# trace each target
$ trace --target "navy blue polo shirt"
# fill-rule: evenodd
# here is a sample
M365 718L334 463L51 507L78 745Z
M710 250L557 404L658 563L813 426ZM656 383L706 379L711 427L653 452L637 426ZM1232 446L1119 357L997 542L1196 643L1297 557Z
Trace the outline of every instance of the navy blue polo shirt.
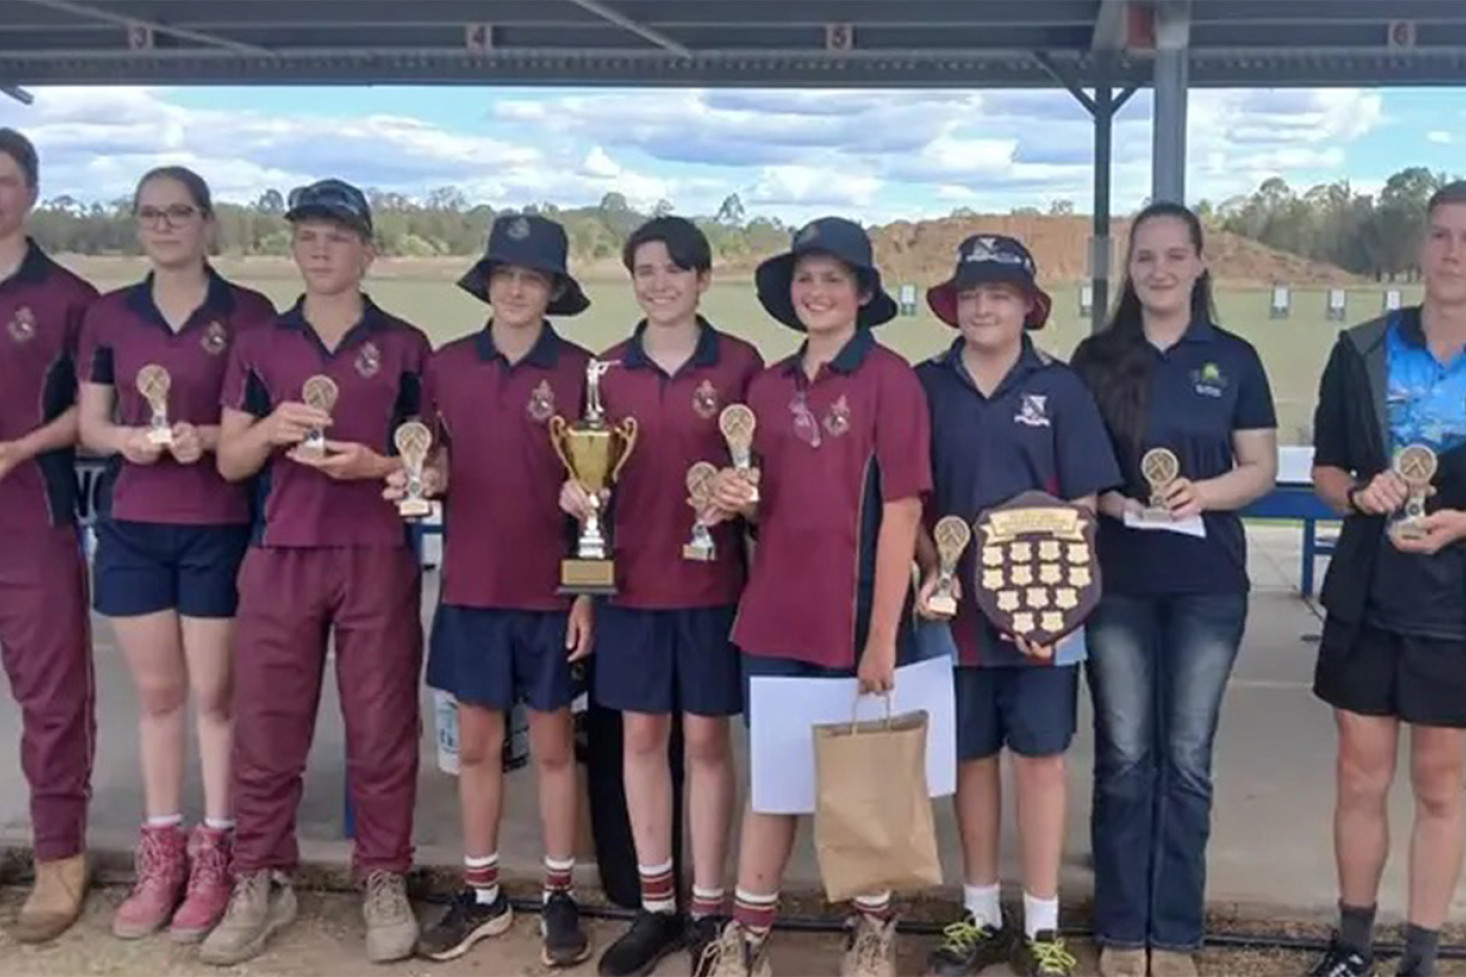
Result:
M1447 363L1440 362L1426 345L1418 306L1392 315L1385 336L1387 371L1386 401L1390 457L1409 444L1426 444L1442 458L1437 484L1460 470L1460 450L1466 443L1466 353L1459 353ZM1466 547L1453 544L1434 554L1408 554L1387 542L1378 548L1365 617L1371 625L1397 633L1449 639L1466 638L1466 617L1461 606L1466 586ZM1443 500L1428 500L1428 508L1433 511Z
M1036 349L1026 335L1019 359L990 396L983 396L963 362L964 341L959 339L947 350L916 368L929 405L932 432L933 492L927 510L928 528L945 515L958 515L971 525L982 512L1034 488L1063 499L1077 499L1116 487L1122 480L1100 412L1089 390L1069 366ZM952 628L962 665L1039 665L1002 639L970 599L964 599ZM1052 664L1069 664L1082 658L1082 642L1063 642ZM967 548L958 575L970 591L976 547Z
M1168 351L1148 347L1153 357L1145 437L1135 457L1120 457L1128 497L1148 501L1151 490L1139 471L1139 458L1151 448L1166 447L1178 455L1181 475L1194 482L1219 477L1236 467L1232 435L1239 430L1276 429L1277 421L1269 383L1260 359L1251 343L1207 321L1195 321ZM1099 545L1105 591L1135 596L1244 592L1250 587L1246 567L1246 540L1240 517L1234 510L1204 512L1205 538L1158 530L1129 529L1116 519L1101 518Z

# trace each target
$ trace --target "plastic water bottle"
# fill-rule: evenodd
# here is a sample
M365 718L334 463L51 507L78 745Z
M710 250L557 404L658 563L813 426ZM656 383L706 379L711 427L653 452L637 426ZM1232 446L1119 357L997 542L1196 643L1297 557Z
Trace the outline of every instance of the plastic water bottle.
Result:
M444 773L456 776L459 772L459 736L457 704L453 696L440 690L433 690L438 767Z

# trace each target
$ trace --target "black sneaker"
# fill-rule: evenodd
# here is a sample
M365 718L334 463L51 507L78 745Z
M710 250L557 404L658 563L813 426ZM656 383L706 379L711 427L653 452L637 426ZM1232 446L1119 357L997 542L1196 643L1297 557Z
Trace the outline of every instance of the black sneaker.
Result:
M717 943L723 928L728 921L725 916L714 915L689 920L684 941L692 963L692 977L711 977L712 955L707 952L709 947Z
M1358 950L1344 945L1339 940L1337 932L1332 935L1329 946L1325 954L1308 973L1308 977L1374 977L1375 969L1373 956L1361 954Z
M589 940L581 927L578 906L572 896L565 892L554 892L544 904L541 921L542 945L542 962L548 967L569 967L584 961L590 954Z
M436 961L447 961L462 956L478 941L504 933L512 925L513 913L506 894L501 890L493 903L479 904L474 889L468 888L455 895L446 913L419 938L417 951L420 956Z
M600 958L598 971L601 977L641 977L652 972L663 957L682 947L686 929L684 920L674 913L662 913L643 910L638 914L629 930L611 945Z
M1022 977L1072 977L1077 966L1077 960L1067 949L1062 939L1053 930L1042 930L1031 939L1025 936L1013 939L1012 968Z
M1010 938L1003 930L977 924L972 914L966 913L962 919L943 928L943 941L928 957L926 973L932 977L968 977L979 973L985 968L1007 960L1010 949Z

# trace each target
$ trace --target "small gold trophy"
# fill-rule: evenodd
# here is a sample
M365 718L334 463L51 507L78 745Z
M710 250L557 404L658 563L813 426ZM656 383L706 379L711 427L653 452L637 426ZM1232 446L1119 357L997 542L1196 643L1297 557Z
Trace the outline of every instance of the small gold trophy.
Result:
M686 474L686 484L689 492L688 503L695 513L691 539L683 547L683 559L706 562L716 559L715 542L708 527L704 521L704 514L711 503L713 482L717 475L717 468L704 460L691 466Z
M302 392L303 401L307 406L318 409L328 414L332 412L339 396L339 389L334 380L327 376L318 374L308 378L303 385ZM311 429L301 446L301 450L307 451L323 456L326 452L326 441L324 429Z
M926 610L934 616L948 618L956 615L957 601L954 591L955 577L957 566L972 537L972 530L966 522L959 517L949 515L939 520L934 527L933 536L938 556L938 578L936 586L926 603Z
M167 369L158 364L147 364L139 370L136 379L136 388L149 405L151 412L150 426L147 437L150 443L161 446L171 445L172 441L171 426L168 419L167 403L171 385L171 375Z
M752 446L757 425L757 419L751 408L742 404L732 404L723 409L719 418L719 427L727 443L735 470L745 475L752 489L751 503L759 502L758 483L758 471L752 466Z
M1396 537L1403 539L1417 539L1425 535L1421 524L1425 517L1425 506L1431 483L1438 469L1438 459L1436 453L1428 446L1421 444L1412 444L1401 449L1396 456L1394 466L1396 472L1409 487L1409 494L1402 512L1394 521L1391 530Z
M552 445L567 471L588 493L591 507L578 539L575 556L562 559L560 594L615 594L614 565L609 556L600 513L601 493L617 480L636 443L638 428L635 418L628 417L613 425L607 421L600 397L599 380L615 362L592 360L587 364L587 391L584 418L570 424L560 415L551 416L548 426Z
M424 469L433 440L431 431L426 425L416 421L409 421L399 426L394 433L394 443L403 462L407 481L404 497L399 501L397 507L400 515L405 519L418 519L431 515L433 508L432 504L425 496L425 488L423 480Z
M1141 520L1149 522L1170 522L1173 518L1169 508L1164 501L1165 491L1180 475L1180 464L1178 456L1171 450L1164 448L1155 448L1146 452L1141 459L1141 472L1151 491L1148 505L1141 513Z

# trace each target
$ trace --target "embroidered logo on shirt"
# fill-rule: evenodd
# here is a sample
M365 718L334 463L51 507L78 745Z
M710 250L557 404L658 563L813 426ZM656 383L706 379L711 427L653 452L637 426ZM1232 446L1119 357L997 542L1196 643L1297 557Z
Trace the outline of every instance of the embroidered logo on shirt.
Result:
M813 448L817 448L821 445L820 425L808 407L806 395L803 391L797 391L791 399L789 409L793 419L793 431L796 437Z
M697 415L704 419L710 419L718 413L719 405L719 400L716 389L710 380L705 379L697 388L693 396L693 408Z
M17 309L8 325L8 331L13 340L17 343L26 343L36 336L36 321L33 311L27 306L22 306Z
M519 217L510 223L506 230L506 234L511 240L522 241L529 238L531 230L528 220L523 217Z
M850 409L847 398L843 395L832 404L823 421L824 429L833 437L840 437L848 433L850 426Z
M373 342L367 341L360 349L356 357L354 365L358 374L364 378L370 378L378 374L381 368L381 354L379 349Z
M222 354L228 348L228 335L223 325L217 321L212 321L205 329L200 341L202 348L208 353L215 356Z
M1014 417L1014 422L1033 427L1048 427L1052 425L1046 410L1047 395L1022 394L1018 412Z
M555 413L555 399L553 391L547 381L543 380L532 391L526 408L529 417L537 423L545 423Z
M1191 371L1191 377L1196 393L1205 396L1219 398L1223 396L1229 381L1223 374L1219 366L1213 362L1208 362L1198 369Z

